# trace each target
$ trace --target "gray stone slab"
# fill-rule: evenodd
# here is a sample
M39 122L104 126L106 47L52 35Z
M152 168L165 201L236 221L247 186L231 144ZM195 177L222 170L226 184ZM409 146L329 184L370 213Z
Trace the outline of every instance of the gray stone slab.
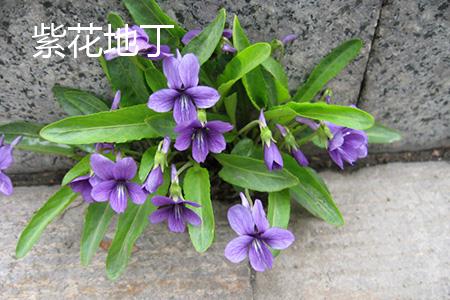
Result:
M340 228L334 228L294 208L294 216L290 226L297 238L295 244L276 259L276 266L271 272L257 273L254 287L255 299L448 299L450 290L450 224L449 220L450 210L450 164L446 162L429 162L427 163L396 163L363 169L352 174L341 175L331 172L322 173L346 220L346 225Z
M403 140L390 146L377 147L378 150L406 150L429 149L433 147L450 146L450 49L449 45L450 35L450 6L447 0L435 1L420 0L416 1L399 0L397 1L387 1L383 8L380 21L379 34L375 40L372 54L369 63L360 106L371 113L382 122L401 131L403 135Z
M191 245L187 234L170 234L165 225L149 226L136 245L136 250L132 257L127 271L114 283L106 278L104 264L107 253L103 250L99 250L90 267L82 267L79 262L79 241L81 234L85 205L69 209L63 216L48 227L41 239L24 259L14 260L15 245L21 231L35 210L41 206L44 200L56 191L56 187L17 187L14 195L8 198L1 196L0 224L2 239L0 246L0 298L5 299L184 299L197 299L201 298L214 299L250 299L252 295L250 280L250 271L246 264L236 265L229 263L223 256L223 251L227 241L232 239L234 235L225 223L225 207L220 203L216 203L218 229L216 233L217 242L204 254L197 254ZM113 238L113 225L106 237Z

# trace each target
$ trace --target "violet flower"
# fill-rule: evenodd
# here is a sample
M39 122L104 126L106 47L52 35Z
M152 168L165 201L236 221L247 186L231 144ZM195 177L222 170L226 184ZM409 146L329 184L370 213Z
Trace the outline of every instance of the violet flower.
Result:
M91 194L93 187L94 186L102 180L98 178L99 177L92 174L88 174L88 175L79 176L70 182L69 185L73 191L80 194L86 203L90 203L94 202L94 200Z
M99 178L99 183L95 184L92 189L91 196L95 201L100 202L109 201L112 209L118 213L124 212L127 206L127 200L129 196L135 204L142 204L145 202L147 195L138 184L130 181L136 176L137 166L134 160L129 157L123 158L117 157L116 162L110 160L104 156L99 154L93 154L91 157L91 167L95 175Z
M231 53L235 53L237 50L230 44L228 42L232 37L232 30L230 29L224 29L222 36L228 40L228 41L223 44L222 49L223 52ZM185 34L181 40L184 45L186 45L194 38L200 34L202 30L198 29L194 29L189 31Z
M294 235L289 230L273 227L271 229L261 202L257 198L252 208L248 203L248 201L241 192L242 204L235 205L230 208L227 215L230 226L239 236L229 242L224 251L226 258L235 264L243 261L248 255L251 266L255 271L262 272L267 269L271 269L273 264L273 256L269 248L280 250L285 249L291 245L295 239Z
M287 35L283 37L282 37L281 41L285 47L288 43L295 41L294 40L298 38L299 37L295 34L289 34Z
M321 126L312 120L307 118L300 117L296 117L296 121L302 124L306 125L312 129L314 131L318 129Z
M163 183L164 178L163 174L164 172L164 168L167 164L166 157L170 147L170 142L171 142L169 137L165 137L163 141L160 144L155 154L153 167L147 178L144 183L143 187L147 190L148 193L154 193Z
M267 125L264 114L263 110L261 110L259 120L259 124L261 133L260 134L261 140L263 144L264 150L264 160L268 170L272 171L283 168L283 160L281 155L270 130Z
M134 25L128 28L128 33L125 28L118 29L118 34L120 34L120 39L123 40L128 39L128 47L118 45L120 48L120 53L135 53L151 60L160 60L173 55L170 52L170 47L166 45L160 45L160 54L156 57L148 57L148 54L155 54L157 51L157 46L149 43L149 38L144 29L136 25ZM119 56L119 48L114 48L104 52L105 58L107 60L111 60ZM134 38L134 34L136 34L136 38Z
M192 155L195 161L199 163L204 162L209 152L220 153L226 148L226 142L223 134L233 129L232 125L226 122L218 121L201 122L198 120L193 120L193 121L176 126L175 131L178 135L176 139L175 148L180 151L183 151L189 148L192 142Z
M11 195L13 192L13 187L11 179L5 174L4 175L4 171L8 168L14 163L13 150L16 145L21 141L22 137L20 136L17 137L9 144L4 143L4 135L1 135L0 138L0 193L1 193L7 196Z
M326 124L330 130L333 135L333 138L329 140L327 149L330 156L333 161L342 169L344 169L344 161L348 162L351 165L358 159L366 157L368 153L368 139L367 134L363 131L340 126L327 122Z
M163 60L163 70L168 82L169 88L160 90L152 94L149 98L148 107L157 112L167 112L173 109L173 115L175 120L178 124L196 119L197 117L197 112L196 108L210 108L219 100L220 96L217 90L213 88L205 86L198 86L200 65L198 59L194 54L190 53L183 56L177 51L177 58L173 57L169 57Z
M304 154L300 149L295 139L295 138L289 130L285 127L277 123L277 127L285 140L287 147L288 148L290 153L301 166L306 166L310 163Z
M149 220L153 225L167 220L169 230L173 232L184 232L186 227L186 222L194 226L198 226L202 223L200 217L192 210L185 205L189 205L195 207L200 207L200 204L190 201L184 200L182 196L181 188L179 185L177 171L174 165L172 165L172 184L170 190L170 197L160 196L154 196L151 201L158 209L149 216Z

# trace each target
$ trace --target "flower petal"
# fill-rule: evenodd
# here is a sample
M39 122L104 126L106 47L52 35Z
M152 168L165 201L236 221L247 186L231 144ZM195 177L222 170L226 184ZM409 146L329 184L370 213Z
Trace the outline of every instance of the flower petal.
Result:
M192 87L198 86L200 65L197 57L193 53L188 53L182 57L182 59L178 67L179 75L183 84L185 89Z
M113 210L117 213L123 213L125 210L127 206L127 199L128 201L126 186L122 184L117 184L115 188L111 193L110 196L110 205Z
M186 95L182 94L174 103L173 114L175 122L178 124L184 123L190 121L197 119L197 112L196 108L194 104L188 95Z
M223 134L216 132L210 131L207 135L208 148L210 152L217 153L221 153L226 147L226 142L224 137Z
M183 151L189 148L191 144L192 138L192 133L186 132L183 133L178 135L178 136L176 139L175 145L174 145L177 150L182 151Z
M344 164L342 159L340 155L338 150L334 150L332 151L328 151L329 154L331 158L340 168L340 169L344 169Z
M186 45L194 38L201 33L201 30L199 29L195 29L188 31L182 38L181 40L184 45Z
M207 137L205 136L203 132L200 131L193 135L195 136L194 137L192 143L192 155L195 161L199 163L204 162L209 152Z
M126 184L127 189L130 197L133 202L134 203L139 205L144 204L147 198L147 195L141 187L141 186L136 183L132 182L130 182Z
M201 207L201 205L195 202L187 200L183 200L182 203L195 207Z
M230 241L227 245L224 252L226 258L232 262L234 263L238 263L243 261L247 256L249 249L249 247L252 242L254 238L250 236L246 235L242 235Z
M0 173L0 193L2 193L7 196L11 195L13 192L13 187L11 179L5 174L1 172Z
M149 100L147 106L151 109L157 112L167 112L173 109L174 104L175 100L179 97L179 92L173 89L161 89L150 95Z
M266 245L258 239L254 239L250 247L249 254L249 260L251 265L255 271L262 272L267 269L271 269L273 264L273 257L270 251Z
M285 249L291 245L294 242L295 238L293 234L288 230L279 228L270 228L261 235L261 239L271 247L271 248L279 250Z
M149 221L153 224L157 224L162 222L168 219L169 216L172 212L172 207L163 207L154 211L149 217Z
M136 175L137 169L137 165L133 158L129 157L124 157L126 158L119 159L116 163L113 170L114 178L117 180L131 180Z
M169 88L174 89L181 89L182 87L182 83L181 79L179 75L178 67L180 63L180 62L177 58L173 57L168 57L163 60L163 71L168 81L168 84Z
M254 204L252 208L252 216L255 224L259 232L263 232L267 230L270 226L263 208L262 202L258 199L256 199Z
M265 143L264 148L264 157L265 163L267 167L270 171L280 169L284 168L283 167L283 160L278 148L275 143L271 142L270 141L270 145L268 147Z
M175 205L174 204L173 209L171 214L169 214L168 221L168 227L170 231L180 233L185 231L186 225L184 221L183 215L182 212L183 207L180 205Z
M13 153L12 155L13 148L9 145L5 145L0 147L0 170L4 170L8 168L13 164L14 160Z
M188 208L183 206L183 217L185 221L194 226L200 226L202 222L201 218L199 217L197 213L196 213L192 210Z
M98 202L102 202L107 201L110 199L110 195L111 193L115 188L117 184L115 180L110 180L108 181L104 181L94 186L91 192L91 195L94 200Z
M109 180L114 178L113 169L114 171L115 164L114 162L102 155L98 154L93 154L90 159L90 161L91 167L95 174L103 180Z
M291 152L292 155L298 163L299 165L304 166L308 166L309 162L305 155L304 154L300 149L292 149Z
M156 168L152 169L152 170L148 176L144 184L144 188L150 193L154 193L163 183L164 177L163 179L163 175L160 165Z
M208 123L207 121L206 127L211 130L213 130L220 133L223 133L231 131L233 129L233 125L232 125L229 123L221 121L209 121Z
M198 108L209 108L215 105L220 98L220 95L216 89L210 87L204 86L196 86L189 88L184 92L187 94L191 97L193 101Z
M162 196L157 195L152 198L151 201L155 206L159 206L174 205L176 202L172 199L168 197Z
M254 224L253 219L251 213L249 209L241 205L238 204L231 207L228 211L227 215L230 226L237 234L242 235L248 234L249 235L254 234Z

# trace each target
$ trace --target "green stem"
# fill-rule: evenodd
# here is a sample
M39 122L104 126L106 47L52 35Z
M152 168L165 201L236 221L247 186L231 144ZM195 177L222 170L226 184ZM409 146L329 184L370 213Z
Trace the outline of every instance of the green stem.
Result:
M246 187L245 190L245 195L251 207L253 206L253 202L248 189Z
M257 125L259 124L259 120L254 120L250 122L242 128L240 129L237 135L240 135L251 129Z
M185 170L193 165L192 161L188 161L190 162L186 162L177 172L177 177L179 177L184 170L185 172Z

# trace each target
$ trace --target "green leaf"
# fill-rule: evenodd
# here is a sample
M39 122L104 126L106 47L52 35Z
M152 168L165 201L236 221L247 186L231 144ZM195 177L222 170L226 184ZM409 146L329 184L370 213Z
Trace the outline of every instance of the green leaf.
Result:
M146 179L150 171L153 167L155 153L156 155L157 146L153 146L149 148L142 154L142 156L138 172L140 181L143 183Z
M318 174L312 169L308 167L302 167L291 157L287 155L283 155L284 167L297 177L299 183L295 186L290 188L290 194L295 200L312 214L317 217L322 219L328 223L339 227L345 223L341 214L333 200L331 195L325 184Z
M312 100L315 96L324 86L324 85L342 71L351 61L357 57L363 45L362 41L358 39L354 39L345 42L330 52L312 71L304 85L299 88L293 99L300 102L307 102Z
M125 212L119 216L116 232L107 256L106 263L106 268L108 279L115 280L120 276L126 268L134 245L137 240L149 223L148 216L156 209L150 200L153 194L151 194L143 205L137 205L129 201L128 206ZM164 183L158 190L156 194L161 195L165 195L167 192L169 180L167 171L165 175Z
M0 126L0 134L5 134L5 141L10 144L14 138L18 136L22 136L22 141L14 148L21 150L30 151L47 154L53 154L66 156L71 157L75 155L73 147L69 146L69 145L53 143L40 138L39 133L43 125L33 123L23 122L15 122L1 125Z
M111 24L112 29L115 30L125 27L125 24L121 16L118 14L114 12L109 12L107 16L107 20L109 24Z
M198 58L201 65L207 61L211 56L222 38L226 17L226 11L222 8L218 13L217 17L197 36L194 38L183 48L182 53L184 55L188 53L194 53Z
M80 176L86 175L90 170L90 155L87 155L84 157L71 168L65 175L62 181L61 185L64 186L66 185L76 178Z
M166 113L161 113L151 116L145 120L148 126L152 129L156 136L163 137L168 136L172 138L176 138L176 134L174 131L176 124L173 118L173 114L172 112L168 112Z
M283 87L287 90L288 90L288 82L288 78L284 69L282 65L276 60L272 57L267 58L262 64L262 65L266 71L267 70L281 85ZM288 95L290 93L287 91Z
M104 57L103 56L99 56L98 60L102 69L106 76L110 84L112 85L112 80L110 74L109 75L108 65L107 65L108 63Z
M55 85L52 90L57 100L62 107L65 112L71 116L76 115L81 115L94 113L109 110L108 106L104 102L93 95L87 92L81 90L65 87L59 85Z
M269 57L271 50L271 46L267 43L256 43L246 48L235 56L226 66L224 72L220 75L218 80L219 84L219 93L223 96L225 96L234 83L240 79L246 74L255 68L263 62Z
M167 88L167 80L163 73L160 71L152 64L153 67L147 68L145 71L145 77L147 84L153 92L155 92L161 89Z
M202 224L199 226L195 226L189 225L189 235L196 251L200 252L204 252L213 244L215 228L214 214L211 201L210 192L210 183L208 170L197 165L196 165L188 170L184 178L183 186L186 199L201 204L200 208L193 207L189 207L199 215L202 220Z
M401 136L399 132L395 130L385 126L378 123L375 123L375 125L365 130L368 137L369 143L377 144L390 143L401 140Z
M357 108L348 106L332 105L321 102L315 103L299 103L291 102L286 105L293 110L298 115L307 118L318 120L328 121L334 124L346 127L363 130L372 127L374 123L374 119L373 116L366 112Z
M109 203L106 202L102 203L91 203L87 209L87 214L86 212L81 240L80 251L80 258L82 265L86 266L90 264L92 258L95 254L105 234L114 215L114 211L110 207Z
M268 198L268 219L271 226L272 227L287 229L290 217L291 203L291 197L288 189L286 189L278 192L273 192L269 193ZM280 250L271 250L276 257L279 254Z
M178 44L178 40L182 38L186 32L185 30L178 25L175 21L165 14L155 0L124 0L123 2L136 24L141 25L174 25L174 28L170 29L161 29L161 44L170 44L174 45ZM151 41L156 43L156 29L145 29Z
M42 233L50 222L51 222L58 216L74 201L77 196L68 186L62 188L52 196L48 200L34 215L26 227L22 232L19 238L16 248L16 257L20 258L24 257L39 239Z
M288 87L287 77L282 65L270 56L262 65L264 68L263 72L269 93L270 105L276 105L285 101L291 98Z
M250 157L253 154L255 146L252 140L248 138L243 138L235 145L231 152L231 154Z
M231 122L235 127L236 125L236 111L238 98L237 97L237 93L234 93L229 96L225 98L224 99L225 110L226 110L228 116L229 116Z
M98 113L89 115L69 117L48 125L41 130L40 135L45 139L53 142L69 144L115 143L123 143L140 139L157 137L158 135L146 124L145 120L149 117L159 113L157 113L149 109L143 104L112 111Z
M119 57L106 62L108 71L111 78L111 83L115 90L121 90L121 98L120 105L122 107L140 104L148 102L149 94L143 71L139 67L137 57Z
M285 169L269 172L263 161L248 157L231 154L220 154L215 156L223 167L219 174L220 177L225 181L229 183L240 187L262 192L273 192L282 190L286 188L292 187L298 184L298 179Z

